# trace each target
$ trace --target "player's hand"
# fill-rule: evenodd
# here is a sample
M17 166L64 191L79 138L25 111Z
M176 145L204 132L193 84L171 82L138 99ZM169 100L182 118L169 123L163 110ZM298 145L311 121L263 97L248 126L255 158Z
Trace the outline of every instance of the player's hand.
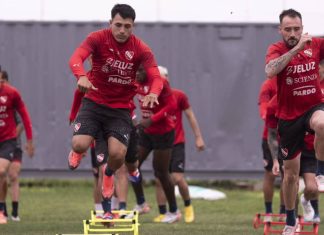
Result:
M196 144L195 142L197 150L199 151L203 151L205 148L205 144L202 138L201 137L197 137L196 140Z
M276 176L278 176L280 172L280 167L279 163L277 159L275 159L273 160L273 164L272 173Z
M144 97L142 101L143 101L143 107L145 107L150 106L148 107L153 108L155 103L156 104L158 105L159 104L158 99L158 95L157 95L153 93L150 93Z
M98 90L97 88L93 86L93 85L86 76L81 76L78 81L77 85L80 92L86 93L90 90Z
M140 122L140 126L144 127L145 128L149 127L152 123L152 120L149 118L144 118L146 119L142 119Z
M306 34L301 35L301 37L297 45L295 46L297 47L299 51L304 49L304 48L306 44L310 44L312 41L312 36L310 35L307 34L309 33L304 33Z
M27 140L27 142L25 146L25 151L27 152L28 156L32 158L34 154L34 148L33 141L31 140Z

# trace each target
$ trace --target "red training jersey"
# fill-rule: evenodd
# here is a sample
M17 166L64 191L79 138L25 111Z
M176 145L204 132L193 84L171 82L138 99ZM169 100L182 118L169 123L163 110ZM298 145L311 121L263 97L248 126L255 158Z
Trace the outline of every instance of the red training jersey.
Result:
M17 123L16 125L15 112L17 111L21 117L25 128L26 139L31 141L32 137L32 126L29 114L18 90L12 86L8 84L2 84L0 87L0 143L6 140L13 139L17 137L16 129Z
M95 102L113 108L130 108L130 102L136 93L136 87L135 82L136 72L140 64L143 65L148 77L152 79L150 93L160 94L163 85L154 56L150 48L142 41L134 35L131 35L129 39L124 43L118 43L114 38L110 29L103 29L89 34L87 38L82 43L79 48L76 49L69 62L73 74L78 78L87 74L82 63L92 54L92 68L89 72L88 77L90 81L98 90L91 90L84 96Z
M143 107L142 98L148 94L152 83L152 79L148 79L143 83L139 84L137 94L138 92L138 98L142 114L142 119L149 118L152 120L152 124L147 128L144 129L145 132L149 134L156 134L161 135L171 131L175 128L175 124L171 116L175 112L176 104L175 99L168 82L165 78L161 78L163 82L163 89L158 99L159 105L156 105L152 108L148 107Z
M305 45L304 49L294 56L284 69L277 75L278 97L278 118L286 120L291 120L297 118L314 106L320 103L324 102L321 92L318 67L321 59L324 58L324 39L316 38L312 38L312 43ZM268 63L272 60L277 58L286 53L290 50L285 44L284 42L279 42L271 45L268 49L266 57L266 63Z
M172 115L172 119L174 120L175 124L175 139L174 144L185 143L185 135L182 120L182 112L189 108L190 106L189 101L187 96L183 91L176 89L172 89L172 92L174 96L176 103L176 108L174 112L174 115Z
M262 83L259 94L259 98L258 102L259 108L259 112L261 119L265 121L266 117L266 113L268 104L274 95L276 95L277 91L277 80L275 76L274 78L268 79L267 79ZM262 137L263 139L267 139L267 128L265 124L264 123L264 128Z

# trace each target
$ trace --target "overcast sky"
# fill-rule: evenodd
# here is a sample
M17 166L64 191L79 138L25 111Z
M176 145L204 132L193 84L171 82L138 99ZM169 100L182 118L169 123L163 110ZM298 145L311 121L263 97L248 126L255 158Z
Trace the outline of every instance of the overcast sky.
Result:
M278 16L283 9L294 8L303 14L304 31L314 35L324 35L324 0L201 0L197 1L191 0L126 0L122 1L108 0L0 0L0 20L25 20L48 21L107 21L110 17L110 10L115 3L127 3L131 5L135 8L137 15L137 22L220 22L261 22L278 23Z

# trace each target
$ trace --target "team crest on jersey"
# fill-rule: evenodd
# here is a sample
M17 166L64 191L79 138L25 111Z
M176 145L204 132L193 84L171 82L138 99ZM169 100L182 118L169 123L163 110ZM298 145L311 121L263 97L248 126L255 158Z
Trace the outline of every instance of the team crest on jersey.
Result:
M0 102L4 104L5 103L7 102L8 98L7 96L0 96Z
M133 56L134 56L134 52L132 51L126 51L125 54L126 59L131 60L132 60Z
M74 132L76 132L80 129L81 125L81 123L77 123L75 124L74 125Z
M288 149L286 148L281 148L281 153L282 153L284 158L286 158L288 155Z
M286 80L286 84L288 85L292 85L293 83L293 79L291 77L287 77Z
M307 49L305 51L304 49L304 53L308 56L311 57L312 55L312 49Z
M149 86L144 86L143 89L145 94L148 93L149 89Z
M104 154L100 153L102 154L98 154L97 157L97 162L101 163L104 159Z

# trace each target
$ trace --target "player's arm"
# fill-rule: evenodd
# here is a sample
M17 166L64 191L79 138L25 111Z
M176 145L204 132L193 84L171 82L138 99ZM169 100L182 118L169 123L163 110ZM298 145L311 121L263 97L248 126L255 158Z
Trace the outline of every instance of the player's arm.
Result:
M306 43L310 43L312 39L311 35L305 34L303 35L302 35L297 45L293 48L284 54L279 56L279 57L272 59L267 63L265 67L265 71L268 77L271 78L275 76L281 72L287 65L296 54L304 48Z
M278 136L277 129L268 127L268 144L271 154L273 161L273 165L272 172L274 175L278 175L280 171L280 167L278 159L278 153L279 149L278 144Z
M203 140L202 136L197 120L193 111L191 107L184 111L187 118L194 133L195 137L196 147L198 151L200 151L204 150L205 146L204 140Z
M154 56L152 52L147 46L141 45L143 49L141 56L141 63L143 66L145 70L147 75L147 79L153 80L152 81L149 94L144 97L143 98L143 107L147 107L148 105L151 109L155 104L159 105L158 98L163 88L163 81L160 75Z
M262 120L265 120L266 118L266 113L269 100L270 102L270 97L268 83L266 80L262 85L260 89L258 104L259 108L259 114Z
M195 138L195 142L197 150L200 151L204 150L205 146L204 140L203 140L201 132L199 127L198 122L193 111L191 107L190 107L185 110L184 111L185 114L193 131Z
M84 93L83 93L78 90L76 90L74 94L74 97L70 113L69 120L70 125L75 119L81 105L81 102L84 95Z
M34 149L32 131L32 125L31 121L30 116L24 103L21 98L21 97L17 92L15 102L16 109L22 119L22 121L24 125L27 143L25 148L28 155L31 157L34 155Z
M84 93L91 89L97 90L89 80L87 76L85 75L87 74L83 64L86 59L94 52L98 43L98 39L92 34L90 34L86 39L81 45L81 46L76 49L72 55L69 61L69 65L71 70L74 75L78 80L77 84L80 91Z
M19 137L23 131L24 129L23 124L22 124L20 116L16 113L18 112L15 112L15 116L16 128L16 136Z
M160 99L165 99L168 101L164 102L166 105L156 113L151 116L150 118L146 118L141 120L140 125L144 127L144 128L148 127L153 123L157 122L168 117L170 115L175 112L176 106L176 101L173 94L171 93L167 95L160 96Z
M275 128L268 128L268 144L272 157L273 160L278 159L278 142L277 135L278 137L277 129Z

